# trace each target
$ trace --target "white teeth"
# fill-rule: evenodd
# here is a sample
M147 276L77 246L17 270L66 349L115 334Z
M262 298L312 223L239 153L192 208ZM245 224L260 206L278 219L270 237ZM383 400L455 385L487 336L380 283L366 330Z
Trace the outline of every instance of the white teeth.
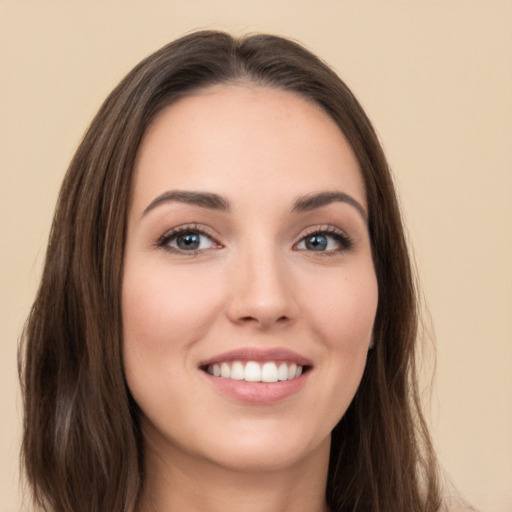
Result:
M288 380L288 367L286 363L281 363L278 369L278 378L281 382L282 381Z
M230 376L230 369L228 364L226 363L221 363L220 369L220 373L221 377L225 378L229 378Z
M251 382L256 382L261 381L261 368L259 364L255 362L248 362L245 367L245 373L244 380Z
M294 363L289 364L284 362L278 363L271 361L260 364L259 362L249 361L244 365L241 361L236 361L232 363L223 362L219 364L208 365L206 369L207 373L214 376L236 380L244 380L248 382L262 382L271 383L289 380L299 377L303 371L303 367Z
M245 373L244 372L244 367L242 363L237 361L238 362L234 362L231 369L231 373L230 377L231 379L240 380L244 380Z
M273 362L267 362L262 366L261 373L261 382L278 382L278 372L276 364Z

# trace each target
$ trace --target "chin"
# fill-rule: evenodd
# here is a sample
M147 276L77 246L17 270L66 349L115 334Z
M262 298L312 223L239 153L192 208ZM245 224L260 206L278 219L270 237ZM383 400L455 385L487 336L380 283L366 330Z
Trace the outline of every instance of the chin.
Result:
M225 469L240 472L278 472L298 465L312 457L325 456L328 460L330 444L330 433L328 432L322 437L313 437L300 429L299 424L293 428L276 425L274 429L260 425L253 429L232 431L220 437L216 435L216 441L209 443L203 452L212 463Z

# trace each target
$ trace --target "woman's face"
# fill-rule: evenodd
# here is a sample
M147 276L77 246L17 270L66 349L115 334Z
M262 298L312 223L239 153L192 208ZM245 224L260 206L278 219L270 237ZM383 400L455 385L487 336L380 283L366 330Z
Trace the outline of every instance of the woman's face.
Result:
M365 190L356 159L336 124L319 107L292 93L269 88L234 86L215 86L180 100L160 113L146 132L138 153L128 224L122 294L125 369L128 386L141 411L147 449L184 463L211 462L229 469L280 469L320 453L327 458L331 431L352 401L364 370L377 304L377 287L366 220Z

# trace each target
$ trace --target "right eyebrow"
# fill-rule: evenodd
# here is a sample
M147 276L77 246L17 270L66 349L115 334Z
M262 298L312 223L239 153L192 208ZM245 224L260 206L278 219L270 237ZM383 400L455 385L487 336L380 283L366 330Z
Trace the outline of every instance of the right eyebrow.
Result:
M179 202L193 205L208 209L227 212L231 209L228 200L217 194L193 191L170 190L156 197L144 210L142 216L144 216L156 207L169 202Z

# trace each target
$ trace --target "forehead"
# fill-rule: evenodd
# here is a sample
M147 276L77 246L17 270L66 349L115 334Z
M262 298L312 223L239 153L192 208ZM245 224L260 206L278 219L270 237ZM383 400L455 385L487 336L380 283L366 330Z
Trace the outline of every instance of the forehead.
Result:
M159 113L148 128L139 147L135 165L134 200L146 202L167 189L188 189L201 190L232 196L250 194L268 199L300 195L317 191L335 189L349 193L365 205L364 185L358 163L346 139L332 118L317 105L295 93L272 88L250 85L217 85L199 91L176 102Z

